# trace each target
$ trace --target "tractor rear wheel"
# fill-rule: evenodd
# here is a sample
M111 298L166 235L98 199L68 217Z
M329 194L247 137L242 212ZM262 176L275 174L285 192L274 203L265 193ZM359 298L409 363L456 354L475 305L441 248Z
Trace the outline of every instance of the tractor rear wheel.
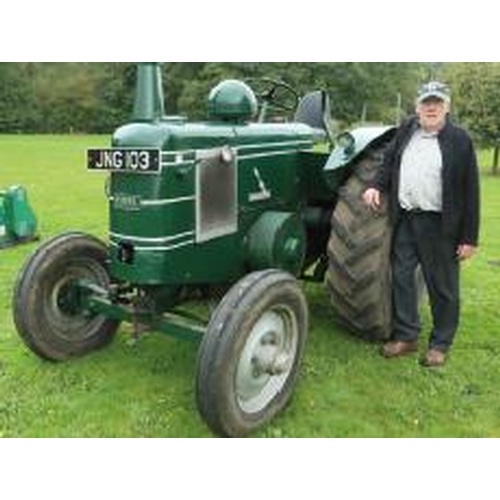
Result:
M391 333L392 310L390 254L392 233L385 203L381 210L374 212L365 205L362 199L362 194L371 184L381 164L384 146L367 151L354 166L353 173L345 185L341 188L338 201L331 220L331 233L328 245L329 266L326 275L326 283L330 293L335 314L342 324L355 333L370 340L378 340L387 339Z
M99 315L92 314L85 308L79 284L83 282L107 290L110 282L106 266L107 254L106 246L98 239L82 233L71 232L60 235L42 244L27 261L19 274L14 288L13 305L14 321L18 332L25 343L34 353L48 360L59 361L83 355L102 347L111 341L119 323Z
M308 310L304 295L296 279L286 272L275 270L265 270L249 274L234 285L224 297L212 317L199 350L196 394L199 413L215 433L230 437L243 437L266 423L284 408L291 396L297 377L306 339L308 326Z

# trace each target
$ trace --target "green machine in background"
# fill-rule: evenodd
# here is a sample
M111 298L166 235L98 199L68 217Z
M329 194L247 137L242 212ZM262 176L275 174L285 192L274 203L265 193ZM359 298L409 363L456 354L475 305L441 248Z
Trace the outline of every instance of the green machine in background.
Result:
M88 149L87 168L107 176L106 191L109 203L109 236L106 242L79 231L64 233L43 243L22 267L14 289L13 314L18 333L30 349L43 358L58 361L86 354L109 343L122 320L130 323L137 335L145 331L160 331L179 338L200 339L195 390L199 413L213 431L224 436L245 436L270 420L286 406L291 397L305 349L309 318L307 302L299 279L323 280L327 272L330 283L351 283L362 300L353 299L349 293L337 292L342 300L361 305L360 313L344 308L349 323L366 330L371 327L360 321L380 309L381 292L369 290L372 276L380 281L384 274L374 256L385 231L385 222L349 240L340 226L346 221L375 220L364 208L347 207L338 200L360 200L344 187L351 178L360 187L376 166L366 154L391 140L393 129L372 129L369 133L344 135L333 151L327 94L317 90L301 97L285 83L267 78L250 84L229 79L214 87L208 97L208 121L193 123L180 116L165 116L161 70L157 63L139 63L137 71L137 91L133 118L114 132L109 149ZM184 307L188 299L208 296L216 301L207 320L199 321ZM366 275L359 282L343 265L353 265ZM362 176L353 175L353 162L359 158L365 170ZM342 209L332 231L330 222L337 205ZM333 244L334 233L345 241ZM376 268L366 267L365 258Z
M34 212L29 204L26 189L20 186L13 186L4 190L0 190L0 248L3 248L35 240L36 238L37 220Z

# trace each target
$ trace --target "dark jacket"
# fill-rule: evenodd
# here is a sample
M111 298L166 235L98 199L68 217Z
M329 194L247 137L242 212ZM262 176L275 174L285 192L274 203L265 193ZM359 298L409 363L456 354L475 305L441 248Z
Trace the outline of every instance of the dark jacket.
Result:
M478 245L480 210L479 176L475 152L470 136L462 129L458 127L448 120L445 126L438 134L438 140L442 155L443 168L442 173L443 199L442 212L443 234L452 238L459 244ZM375 187L388 196L389 210L392 222L396 223L399 217L400 211L398 200L398 192L402 154L413 133L419 127L417 117L412 117L403 123L397 131L393 140L386 150L382 167L375 181Z

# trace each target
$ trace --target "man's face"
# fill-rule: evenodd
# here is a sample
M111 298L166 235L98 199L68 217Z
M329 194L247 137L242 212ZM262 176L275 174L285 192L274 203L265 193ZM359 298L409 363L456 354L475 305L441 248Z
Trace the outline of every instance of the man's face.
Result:
M417 104L416 109L420 124L423 129L430 132L439 131L445 124L446 120L446 116L449 110L449 104L442 100L434 97L430 97L422 102Z

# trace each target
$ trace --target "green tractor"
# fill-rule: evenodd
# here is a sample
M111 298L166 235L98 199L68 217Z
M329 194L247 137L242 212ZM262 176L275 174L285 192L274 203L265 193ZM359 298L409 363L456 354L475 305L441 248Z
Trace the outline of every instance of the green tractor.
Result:
M19 274L14 292L13 311L17 331L30 349L43 358L58 361L88 353L109 344L121 321L131 322L137 335L146 330L160 331L180 338L200 340L195 388L198 411L214 433L225 436L245 436L269 421L288 404L296 382L308 331L308 307L299 279L326 281L337 316L350 328L369 338L385 338L390 318L387 259L390 236L385 214L374 216L361 203L360 194L377 170L381 152L394 133L394 128L361 129L342 135L336 148L317 147L330 139L328 95L320 90L301 98L285 83L267 79L249 84L227 79L212 90L208 98L209 120L198 124L164 114L161 74L158 63L139 63L137 71L137 93L132 121L116 130L109 148L88 150L87 169L107 173L106 193L109 200L109 242L104 242L81 232L67 232L43 243L27 261ZM203 323L181 309L187 299L201 294L218 298L208 320ZM294 110L293 122L266 120L270 112Z

